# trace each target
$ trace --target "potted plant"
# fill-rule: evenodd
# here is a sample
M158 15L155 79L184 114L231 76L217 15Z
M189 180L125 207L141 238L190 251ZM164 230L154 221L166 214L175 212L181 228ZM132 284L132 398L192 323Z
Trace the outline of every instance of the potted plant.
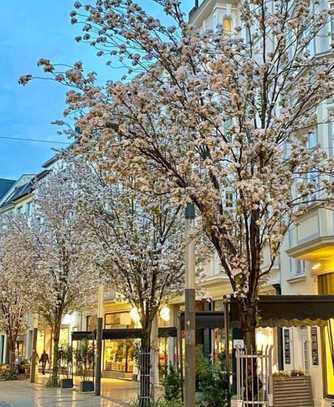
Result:
M89 346L88 341L83 342L80 347L76 352L76 360L79 373L81 377L80 388L80 392L90 392L94 391L94 382L92 379L92 375L94 359L94 350L92 346Z
M72 368L73 362L73 351L71 346L69 346L65 349L60 349L59 353L61 366L61 371L64 376L66 376L61 379L61 387L64 388L72 388L73 386Z

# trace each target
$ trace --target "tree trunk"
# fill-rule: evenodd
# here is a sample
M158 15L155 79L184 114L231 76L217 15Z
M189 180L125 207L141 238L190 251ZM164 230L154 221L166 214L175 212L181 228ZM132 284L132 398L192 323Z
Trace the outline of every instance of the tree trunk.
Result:
M257 310L256 303L252 303L251 301L243 300L239 300L238 304L239 308L240 322L244 337L245 345L247 352L251 353L256 351L256 336L257 314Z
M151 340L150 336L151 334L150 329L146 329L148 330L144 330L144 333L141 344L141 352L139 360L140 374L140 396L139 394L140 402L140 407L146 407L150 405L151 385L150 381L151 377Z
M55 324L53 331L54 336L53 347L53 358L52 371L51 384L54 386L58 386L59 382L58 377L59 357L59 344L60 334L61 324L61 320L57 320Z
M240 312L241 322L241 327L244 335L245 347L246 353L253 355L256 354L257 349L256 346L256 336L257 314L257 310L256 303L247 300L238 306L241 306ZM247 384L244 390L247 394L247 399L252 400L252 397L257 395L259 390L258 383L261 387L261 382L260 378L257 378L257 359L256 357L244 360L245 365L242 370L243 374L244 374L243 381Z
M15 350L16 338L9 334L8 336L7 334L7 340L8 358L8 362L11 370L14 370L15 368Z

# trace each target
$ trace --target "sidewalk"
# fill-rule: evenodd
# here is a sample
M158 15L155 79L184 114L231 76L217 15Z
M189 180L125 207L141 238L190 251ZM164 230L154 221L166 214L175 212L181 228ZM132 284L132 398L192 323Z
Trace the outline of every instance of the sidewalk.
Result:
M134 401L137 400L139 391L139 383L135 381L123 380L120 379L102 378L101 389L101 396L106 399L110 401L123 407L128 407L129 404ZM39 374L36 379L36 382L40 384L45 384L48 379L48 375L43 376ZM75 389L79 389L80 377L74 377L74 381ZM158 398L162 392L161 388L156 388L156 394Z
M9 381L7 382L0 382L0 407L58 407L62 406L77 407L119 407L120 405L102 397L97 397L91 394L83 394L71 389L49 389L42 385L38 384L33 385L28 382L22 381Z
M117 379L103 378L101 385L101 394L103 398L107 399L112 402L123 406L128 406L128 404L136 400L138 396L139 383L134 381L121 380ZM39 374L36 379L36 383L45 385L48 379L48 375L43 376ZM80 377L74 377L74 381L75 389L78 390L80 381Z

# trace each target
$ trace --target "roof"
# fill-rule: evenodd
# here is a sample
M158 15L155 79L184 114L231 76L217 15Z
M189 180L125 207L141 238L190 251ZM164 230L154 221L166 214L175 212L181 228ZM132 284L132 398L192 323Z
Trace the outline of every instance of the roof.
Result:
M10 194L9 194L1 205L1 207L5 207L10 205L12 203L25 196L30 194L34 191L35 187L35 184L45 177L50 171L49 170L45 170L27 180L29 181L24 183L20 183L15 187L14 185L14 187Z
M8 179L2 178L0 178L0 199L8 192L11 187L15 182L16 181Z

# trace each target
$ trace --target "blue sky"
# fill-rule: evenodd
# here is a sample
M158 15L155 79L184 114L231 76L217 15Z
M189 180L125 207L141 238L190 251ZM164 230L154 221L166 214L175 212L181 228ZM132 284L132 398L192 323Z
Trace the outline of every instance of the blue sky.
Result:
M31 73L36 74L40 73L36 66L36 61L41 57L48 58L55 62L66 63L70 64L78 60L82 61L88 69L92 69L99 73L105 78L117 78L117 73L104 66L101 59L96 58L94 50L87 45L75 43L74 39L78 29L70 25L68 15L72 7L74 0L36 0L30 1L12 0L1 5L0 47L1 51L0 76L0 177L15 179L25 173L34 173L39 171L43 162L53 155L52 148L63 147L59 144L46 144L43 140L64 141L57 133L57 128L49 123L63 117L65 88L58 84L48 81L34 81L25 87L19 86L17 80L22 74ZM157 7L149 0L140 0L142 5L156 13ZM41 140L41 142L15 141L8 140L3 137ZM184 10L188 10L194 5L194 0L183 0Z

